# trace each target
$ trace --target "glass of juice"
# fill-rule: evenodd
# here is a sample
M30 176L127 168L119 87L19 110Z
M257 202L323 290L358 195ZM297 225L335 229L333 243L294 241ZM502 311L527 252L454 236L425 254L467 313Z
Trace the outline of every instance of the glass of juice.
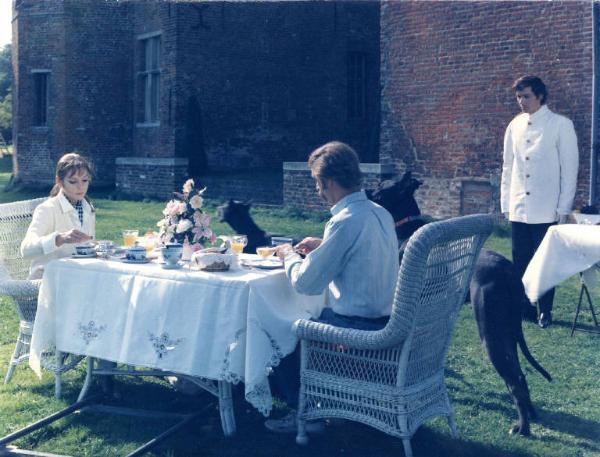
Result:
M234 252L238 254L242 253L242 252L244 248L247 244L247 236L245 235L236 235L232 237L231 238L231 247Z
M256 248L256 252L262 259L266 259L273 254L274 250L273 248L262 246L264 247L258 247Z
M136 230L123 230L122 234L123 236L123 244L125 247L129 247L133 246L138 237L140 231Z

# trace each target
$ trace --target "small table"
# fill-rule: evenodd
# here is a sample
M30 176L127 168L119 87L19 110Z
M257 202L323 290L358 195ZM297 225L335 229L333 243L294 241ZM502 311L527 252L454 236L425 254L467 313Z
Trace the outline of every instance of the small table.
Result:
M55 347L57 351L73 353L135 366L146 367L211 380L218 384L208 390L219 398L223 430L227 436L235 431L235 423L231 403L230 387L232 383L245 382L245 399L265 415L270 414L272 400L267 376L284 356L294 351L297 341L290 329L294 321L319 315L324 305L324 296L306 296L295 293L282 269L269 270L238 268L226 272L210 273L191 269L187 266L178 270L166 270L156 263L134 264L96 259L62 259L48 263L43 278L31 344L30 366L41 376L40 355L44 350Z
M596 265L600 260L600 226L584 224L565 224L550 227L527 268L523 277L523 282L527 296L531 302L537 301L541 296L553 287L575 274L582 273L582 288L574 322L572 332L574 331L584 292L586 293L596 327L598 325L589 294L588 287L592 288L596 282ZM588 217L592 215L580 215Z

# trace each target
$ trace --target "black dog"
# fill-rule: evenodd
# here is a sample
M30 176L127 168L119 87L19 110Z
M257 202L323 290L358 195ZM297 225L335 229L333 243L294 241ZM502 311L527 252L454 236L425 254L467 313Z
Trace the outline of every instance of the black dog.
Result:
M530 434L529 420L537 417L531 401L527 382L519 364L517 344L530 364L550 382L551 377L529 352L522 329L521 314L524 302L528 303L522 283L510 261L496 252L486 250L481 252L470 285L470 294L480 338L492 364L504 381L514 401L519 417L518 423L510 429L510 433L518 433L525 436Z
M245 203L231 199L227 202L217 208L217 216L219 221L228 223L237 234L247 234L248 242L244 249L244 252L251 253L255 253L257 247L264 246L269 246L271 242L271 235L260 229L249 214L251 203L249 202Z
M551 377L530 354L523 335L521 322L523 314L531 308L525 295L523 286L515 271L512 263L497 253L483 250L478 258L470 287L470 298L473 305L479 336L495 369L504 380L517 408L519 416L519 423L511 429L511 433L530 434L529 420L536 417L535 411L531 402L527 383L520 367L517 349L517 343L527 359L549 382ZM397 225L397 233L402 246L412 233L427 222L422 220L413 193L422 184L407 173L400 180L384 182L369 196L372 200L384 207L392 214Z

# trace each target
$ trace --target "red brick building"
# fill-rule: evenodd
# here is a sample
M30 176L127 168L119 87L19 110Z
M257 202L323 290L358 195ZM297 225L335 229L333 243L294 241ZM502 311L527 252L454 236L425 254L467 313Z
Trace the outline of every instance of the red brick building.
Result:
M592 50L592 3L585 1L556 1L550 2L506 1L390 2L381 3L381 57L382 111L380 161L383 165L393 165L399 172L409 167L426 182L418 191L418 201L427 214L444 216L499 209L499 182L501 170L503 137L506 126L519 110L510 87L515 78L524 74L536 74L544 80L549 90L548 107L572 119L579 139L580 165L577 205L583 204L588 192L592 98L593 57Z
M526 73L539 75L549 87L549 107L574 121L580 145L579 206L588 198L593 66L592 2L586 1L452 1L172 2L120 0L14 0L13 34L15 79L14 110L18 176L26 183L50 183L55 161L62 152L77 149L93 157L98 169L97 181L116 185L125 192L162 196L178 186L187 175L200 175L209 188L234 197L254 196L260 201L285 202L298 207L321 207L304 163L309 150L334 138L349 142L359 151L369 185L410 168L425 183L416 194L424 212L439 217L497 209L503 130L518 111L510 86L516 77ZM282 170L284 176L264 178L258 170ZM228 171L250 171L252 176L235 180ZM269 183L260 194L256 181Z

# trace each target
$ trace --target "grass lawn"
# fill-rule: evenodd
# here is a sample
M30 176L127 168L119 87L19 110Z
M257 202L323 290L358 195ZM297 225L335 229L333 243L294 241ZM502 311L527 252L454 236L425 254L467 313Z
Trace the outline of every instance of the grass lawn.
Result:
M580 457L600 456L600 336L580 332L570 337L570 325L578 293L578 278L572 278L557 289L553 326L545 331L530 323L524 323L524 329L531 352L554 377L554 383L549 383L523 360L522 364L541 420L532 425L532 438L510 437L507 432L516 419L516 411L503 383L487 360L479 341L471 307L466 304L461 311L448 357L446 378L461 437L457 440L451 439L446 421L441 418L429 420L412 439L415 456ZM128 406L143 406L170 411L190 411L209 403L207 414L148 455L174 457L201 456L360 456L403 457L401 441L359 424L349 423L328 429L328 435L314 437L307 448L296 447L292 436L277 436L265 431L262 423L264 418L244 400L242 388L235 388L237 434L228 440L222 436L216 401L209 395L189 397L179 394L163 381L119 378L116 383ZM138 447L164 427L165 421L94 415L87 413L65 419L15 444L24 448L80 456L111 456L124 455ZM10 385L0 385L0 435L3 436L75 401L84 377L83 366L65 375L63 384L64 398L58 401L53 398L53 379L47 372L40 381L26 365L20 365ZM122 228L137 228L142 232L154 228L164 205L159 202L115 201L92 191L91 196L97 209L97 237L119 240ZM324 219L318 216L307 218L285 210L253 209L253 214L258 224L270 232L318 235L322 233ZM18 320L10 299L0 296L0 374L4 376L17 333ZM510 242L505 228L500 227L487 246L508 256ZM35 192L0 192L0 203L42 195ZM9 168L5 158L0 160L0 190L7 183ZM228 226L213 222L213 228L218 234L231 232ZM597 292L592 295L600 310L600 296ZM214 216L214 206L208 206L208 213ZM583 314L584 321L590 321L588 313Z

